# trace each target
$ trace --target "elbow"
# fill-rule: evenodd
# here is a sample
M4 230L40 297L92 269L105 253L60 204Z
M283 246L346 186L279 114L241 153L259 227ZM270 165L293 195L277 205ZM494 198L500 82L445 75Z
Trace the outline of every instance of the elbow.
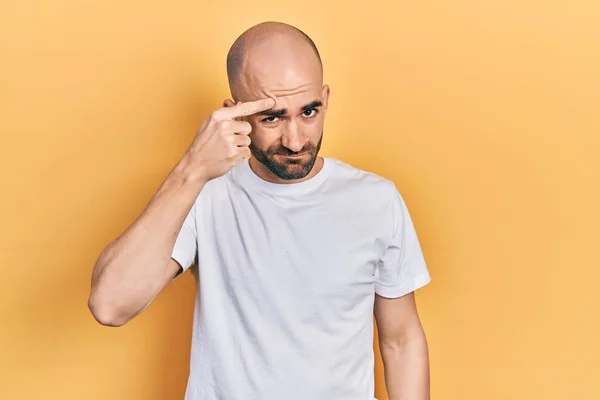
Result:
M92 275L92 285L90 295L89 294L87 305L92 315L98 323L104 326L117 327L124 325L125 321L119 318L118 308L114 306L114 301L111 301L110 297L105 289L105 285L103 285L100 278L106 268L107 260L106 260L110 253L110 244L101 254L96 262Z
M390 357L394 357L400 353L402 353L404 349L404 344L400 341L379 341L379 347L381 355L384 360Z
M88 300L88 307L93 316L98 323L104 326L113 327L119 327L124 325L128 320L122 316L115 307L112 307L109 302L102 299L93 291Z
M419 329L415 329L389 337L380 337L379 344L381 355L402 353L411 348L427 348L428 346L426 337L422 329L419 326Z

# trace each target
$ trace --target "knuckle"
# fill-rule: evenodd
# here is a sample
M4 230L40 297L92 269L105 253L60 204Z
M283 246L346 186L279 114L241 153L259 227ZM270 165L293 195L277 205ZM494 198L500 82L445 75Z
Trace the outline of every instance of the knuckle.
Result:
M226 145L230 146L233 144L235 144L235 140L231 135L227 135L223 134L221 136Z
M236 156L238 152L238 150L236 146L230 146L227 155L229 159L234 159Z
M217 121L219 118L219 112L220 111L216 110L211 113L209 118L213 121Z
M228 130L230 125L228 121L222 120L221 120L216 123L217 127L218 130L223 134L227 133Z
M244 122L239 125L238 133L243 134L249 134L252 130L250 123L244 121Z

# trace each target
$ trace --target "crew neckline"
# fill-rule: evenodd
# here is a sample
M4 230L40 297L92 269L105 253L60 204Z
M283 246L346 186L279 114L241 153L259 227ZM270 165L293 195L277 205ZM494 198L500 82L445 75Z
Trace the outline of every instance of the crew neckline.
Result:
M322 168L316 175L309 179L301 182L287 184L275 183L267 181L257 175L251 168L249 164L249 159L242 159L239 170L239 177L251 186L263 192L275 195L297 195L306 193L317 188L327 177L330 173L333 166L331 159L327 157L322 157L324 161Z

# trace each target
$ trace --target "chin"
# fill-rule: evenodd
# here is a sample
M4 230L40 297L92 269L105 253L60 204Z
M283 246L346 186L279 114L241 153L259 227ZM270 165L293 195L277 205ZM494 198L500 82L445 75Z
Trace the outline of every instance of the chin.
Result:
M275 168L270 168L272 172L280 178L286 180L296 180L304 178L310 173L315 163L316 158L311 158L306 161L296 160L292 160L288 162L280 163L274 163L270 165Z
M280 179L285 180L297 180L305 178L312 170L315 164L318 153L316 154L311 153L297 158L291 158L275 154L268 154L255 148L250 144L250 149L255 159L262 164L276 176Z
M271 169L272 172L280 178L286 180L294 180L301 179L307 176L310 173L311 167L305 163L303 164L292 164L278 165L278 168Z
M307 172L304 171L300 172L292 174L286 174L278 176L282 179L287 180L296 180L305 178L308 174L308 172Z

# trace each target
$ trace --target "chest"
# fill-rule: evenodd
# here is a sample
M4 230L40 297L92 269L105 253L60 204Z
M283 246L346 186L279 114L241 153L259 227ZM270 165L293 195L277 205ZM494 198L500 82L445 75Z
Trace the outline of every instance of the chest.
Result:
M375 203L349 199L345 193L297 199L291 198L253 197L238 193L235 198L227 197L215 200L204 208L199 225L199 262L202 270L203 262L212 268L218 268L221 276L231 285L246 285L250 283L256 287L277 287L305 291L304 295L323 292L330 293L343 293L372 288L376 266L385 247L389 221L382 209Z

